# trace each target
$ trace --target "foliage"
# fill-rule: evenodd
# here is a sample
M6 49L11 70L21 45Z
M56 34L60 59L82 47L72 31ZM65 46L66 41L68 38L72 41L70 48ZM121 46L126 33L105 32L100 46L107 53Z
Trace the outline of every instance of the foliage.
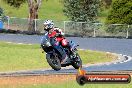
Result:
M113 23L124 24L132 24L132 0L115 0L117 1L113 2L111 11L110 12L107 18L107 22L105 23L115 24Z
M1 17L3 13L3 9L1 8L0 8L0 15Z
M130 25L132 24L132 0L116 0L112 3L112 7L108 15L106 22L108 24L126 24ZM120 31L124 32L125 34L127 29L128 31L129 29L129 34L131 35L132 30L127 27L127 25L126 26L126 28L122 27L116 27L113 29L109 29L109 28L105 31L109 32L116 33Z
M83 22L94 21L97 16L98 12L99 2L99 0L64 0L64 14L69 18L71 19L69 20L76 21L82 21Z
M68 19L65 15L64 17L63 10L63 4L59 1L61 0L48 0L46 3L45 0L42 0L42 3L38 12L39 18L40 19L51 19L57 21L68 20ZM6 9L5 14L11 17L26 18L27 18L28 14L29 16L28 11L28 7L27 2L22 4L19 8L18 10L18 8L14 8L14 7L7 4L2 0L0 0L0 5L1 7ZM54 6L55 5L57 6Z
M112 2L112 0L103 0L106 5L106 6L110 6Z
M27 0L28 3L29 13L29 18L28 16L29 20L29 25L28 30L32 32L35 32L35 26L34 25L35 23L33 19L38 19L38 11L39 7L41 4L41 0ZM15 8L19 8L21 4L25 2L26 0L5 0L7 4L8 3L10 6L14 6Z
M112 3L112 0L101 0L100 3L100 8L101 10L105 10L109 9Z
M21 5L22 4L27 0L3 0L11 6L13 6L19 8Z
M7 18L4 14L4 10L0 7L0 20L4 21L3 22L7 20Z

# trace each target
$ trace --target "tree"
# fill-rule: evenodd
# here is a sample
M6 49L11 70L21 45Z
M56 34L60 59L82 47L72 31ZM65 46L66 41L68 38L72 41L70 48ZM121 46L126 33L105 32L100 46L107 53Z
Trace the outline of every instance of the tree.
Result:
M4 13L2 8L0 6L0 18L3 14Z
M132 24L132 0L117 0L112 4L112 8L107 18L107 22L105 23L114 24L114 23L121 24Z
M18 8L22 5L21 4L25 2L27 0L3 0L11 6L13 6Z
M113 0L102 0L107 8L108 7L111 5L112 1Z
M95 21L96 18L98 13L99 4L99 0L64 0L64 13L70 20L75 21L83 21L81 22Z
M35 20L33 19L38 19L38 10L41 4L41 0L33 0L35 1L31 0L28 0L29 14L29 26L28 30L32 31L30 32L35 32Z
M2 8L0 6L0 20L4 22L5 20L6 22L7 18L4 14L4 12Z
M35 25L34 27L35 23L35 20L33 19L38 19L38 10L41 4L41 0L3 0L11 6L14 6L15 8L19 8L21 4L22 4L27 1L28 2L29 12L29 25L28 30L31 32L35 32Z
M112 3L112 6L111 11L110 11L108 16L107 19L106 23L109 24L126 24L131 25L132 23L132 0L114 0L116 1ZM126 32L128 30L130 35L132 35L132 31L131 28L123 28L123 26L119 27L119 26L114 27L116 28L110 28L106 29L107 32L118 33L120 32L118 31ZM124 25L125 27L128 25Z
M112 0L100 0L100 5L101 9L105 9L103 10L109 9L112 3Z

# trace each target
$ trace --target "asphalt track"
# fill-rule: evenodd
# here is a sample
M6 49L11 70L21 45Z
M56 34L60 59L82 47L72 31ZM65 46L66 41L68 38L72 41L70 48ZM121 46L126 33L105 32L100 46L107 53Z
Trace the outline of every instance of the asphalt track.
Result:
M82 68L88 71L131 71L132 69L132 58L128 56L132 56L132 39L125 39L109 38L85 38L73 37L69 37L66 39L74 41L75 43L80 45L79 48L82 49L87 49L101 51L110 52L119 54L123 54L126 58L125 57L126 61L114 62L107 64L95 65ZM35 44L40 44L42 36L35 35L31 35L11 34L0 34L0 41L4 41L18 43ZM18 73L19 74L23 73L24 74L51 74L56 73L54 74L69 73L76 73L76 70L73 68L68 68L70 69L63 68L62 70L58 71L57 72L51 69L43 69L30 71L14 72L12 73L14 74Z

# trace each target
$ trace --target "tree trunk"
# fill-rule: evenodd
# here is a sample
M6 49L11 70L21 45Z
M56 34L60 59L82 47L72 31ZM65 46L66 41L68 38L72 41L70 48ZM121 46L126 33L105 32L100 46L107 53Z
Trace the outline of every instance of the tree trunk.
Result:
M36 24L35 19L38 19L38 10L41 3L41 0L28 0L29 12L29 24L28 31L32 33L35 33L36 29L35 31L35 22Z

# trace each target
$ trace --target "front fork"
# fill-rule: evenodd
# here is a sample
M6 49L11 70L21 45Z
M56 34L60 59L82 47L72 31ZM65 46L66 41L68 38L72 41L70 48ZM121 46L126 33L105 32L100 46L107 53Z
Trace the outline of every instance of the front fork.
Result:
M71 51L70 59L71 57L72 61L73 59L74 61L77 56L77 51L73 51L75 52Z

